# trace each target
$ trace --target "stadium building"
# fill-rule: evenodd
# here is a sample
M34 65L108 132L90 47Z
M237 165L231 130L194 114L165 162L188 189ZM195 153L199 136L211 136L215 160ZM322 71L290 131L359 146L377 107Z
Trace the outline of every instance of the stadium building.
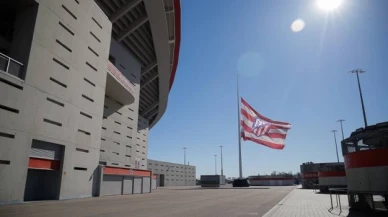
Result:
M106 195L146 193L151 191L152 172L147 170L148 132L161 118L166 110L169 92L172 87L178 62L180 42L180 0L98 0L94 1L76 0L3 0L0 5L0 204L37 200L67 199Z
M156 181L156 185L161 187L166 186L196 186L196 167L192 165L187 165L167 162L148 159L148 170L152 171L155 177Z
M343 162L337 162L319 163L307 162L300 165L300 169L302 176L302 187L308 189L315 188L319 188L322 193L328 191L329 187L336 188L342 187L346 187L347 184L345 170Z
M373 125L369 125L364 128L360 128L352 132L350 136L341 142L343 155L345 160L345 168L347 179L347 189L349 205L351 209L355 209L381 211L386 215L388 211L388 126L388 122L384 122Z

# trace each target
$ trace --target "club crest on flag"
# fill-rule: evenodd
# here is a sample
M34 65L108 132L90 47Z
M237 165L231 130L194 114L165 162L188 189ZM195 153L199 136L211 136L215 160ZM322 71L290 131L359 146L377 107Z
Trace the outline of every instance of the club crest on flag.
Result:
M254 119L252 126L252 132L256 135L260 137L261 136L265 135L268 130L269 129L271 124L262 120L257 116Z
M260 114L249 105L245 100L241 98L241 107L240 112L242 117L240 121L242 131L241 136L245 141L249 140L256 143L275 149L283 149L285 145L285 140L287 135L287 131L291 129L291 124L286 122L276 121L270 119Z

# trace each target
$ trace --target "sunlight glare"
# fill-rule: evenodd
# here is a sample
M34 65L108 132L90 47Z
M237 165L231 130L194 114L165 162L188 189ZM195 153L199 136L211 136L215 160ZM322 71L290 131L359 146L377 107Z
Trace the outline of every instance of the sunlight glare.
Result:
M299 32L303 30L305 26L305 22L301 19L296 19L291 25L291 30L294 32Z
M317 0L317 3L320 8L327 11L333 10L337 8L341 5L342 1L343 0Z

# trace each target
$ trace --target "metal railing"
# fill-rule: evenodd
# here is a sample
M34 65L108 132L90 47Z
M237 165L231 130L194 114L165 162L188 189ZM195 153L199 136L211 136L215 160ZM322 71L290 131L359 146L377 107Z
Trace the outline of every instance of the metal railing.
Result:
M23 80L24 80L24 65L21 63L1 53L0 54L0 70L6 73L10 74Z
M382 149L388 148L388 122L384 122L374 125L370 126L366 129L360 129L352 133L350 137L346 139L341 142L342 150L343 155L350 153L369 150Z

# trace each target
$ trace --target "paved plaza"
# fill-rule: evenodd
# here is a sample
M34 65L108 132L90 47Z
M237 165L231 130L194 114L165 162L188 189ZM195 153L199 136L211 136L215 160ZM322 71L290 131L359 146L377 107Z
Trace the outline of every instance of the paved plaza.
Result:
M341 204L341 210L339 205L337 207L337 200L335 195L332 195L333 204L333 208L331 211L331 202L329 194L322 194L309 189L296 188L276 205L268 212L263 217L333 217L337 216L346 217L367 217L382 216L381 214L375 215L368 213L368 214L357 212L350 212L348 202L347 195L340 195L338 200Z
M286 186L278 187L270 186L266 187L234 188L226 186L221 188L178 187L160 188L150 194L127 195L57 201L35 202L29 203L0 206L0 217L65 217L69 216L76 217L125 217L129 216L142 217L206 217L210 216L215 217L235 217L254 216L277 217L332 217L336 216L349 217L357 217L372 216L374 215L349 212L347 196L341 194L342 213L336 205L335 197L333 196L334 209L330 212L330 195L317 193L312 190L301 189L296 186Z
M262 216L295 188L295 186L287 187L263 187L214 189L194 188L171 188L159 189L150 194L146 194L115 196L96 198L77 199L62 201L39 202L0 206L0 217L7 217L87 217L126 217L130 216L139 217L197 217L210 216L214 217L253 216Z

